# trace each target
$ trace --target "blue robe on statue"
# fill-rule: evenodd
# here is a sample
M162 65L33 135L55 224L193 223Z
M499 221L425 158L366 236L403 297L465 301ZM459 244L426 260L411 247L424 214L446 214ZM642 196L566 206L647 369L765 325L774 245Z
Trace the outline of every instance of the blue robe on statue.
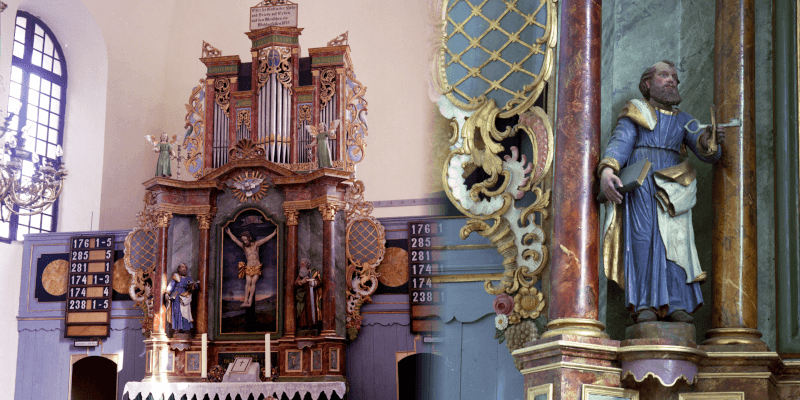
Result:
M684 168L683 180L677 179L696 191L695 172L688 163L681 165L685 160L681 153L681 145L685 145L703 161L709 163L717 162L722 152L718 150L715 154L705 154L698 144L699 135L690 134L683 126L693 118L688 114L677 110L672 113L650 107L643 100L629 102L621 114L598 170L611 166L616 172L643 159L650 160L652 166L642 186L623 195L623 203L619 205L606 204L610 220L605 225L603 256L607 276L625 289L626 304L630 312L637 313L646 309L653 309L661 318L681 309L692 314L703 302L699 282L705 279L706 274L701 271L694 246L690 209L695 200L694 192L690 193L691 201L682 230L666 226L673 221L660 205L657 192L665 186L663 180L656 182L655 173L673 167ZM662 236L665 232L678 236L677 240ZM668 257L665 241L670 244L672 257ZM688 265L677 265L676 260ZM675 246L681 239L684 244Z
M193 319L191 313L191 301L192 297L190 289L193 283L192 279L187 276L181 276L178 274L174 274L173 278L168 285L167 290L169 296L172 300L170 304L170 320L173 330L190 331L193 327ZM178 281L174 278L180 278Z

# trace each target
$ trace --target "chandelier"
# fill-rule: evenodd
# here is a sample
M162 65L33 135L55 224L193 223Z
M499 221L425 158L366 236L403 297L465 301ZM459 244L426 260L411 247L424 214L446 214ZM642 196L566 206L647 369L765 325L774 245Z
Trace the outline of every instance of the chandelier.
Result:
M4 143L4 150L0 157L0 220L6 221L9 215L6 211L20 215L33 215L41 213L48 209L58 198L62 190L63 181L67 174L62 161L63 150L59 144L54 159L38 155L26 148L26 141L29 131L25 128L14 130L8 127L10 121L14 117L14 113L9 113L0 127L0 139L9 134Z

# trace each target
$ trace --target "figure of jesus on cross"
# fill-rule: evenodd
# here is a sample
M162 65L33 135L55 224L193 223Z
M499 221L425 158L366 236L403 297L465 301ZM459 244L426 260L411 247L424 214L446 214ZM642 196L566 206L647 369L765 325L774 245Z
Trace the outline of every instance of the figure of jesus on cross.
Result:
M270 240L277 234L277 230L268 236L258 240L254 241L249 231L244 231L241 235L241 240L236 238L232 233L229 228L226 228L226 232L236 245L243 249L245 254L246 262L239 262L239 273L238 277L246 279L245 293L243 299L242 308L250 307L253 303L257 281L261 275L262 264L259 258L259 250L260 246Z

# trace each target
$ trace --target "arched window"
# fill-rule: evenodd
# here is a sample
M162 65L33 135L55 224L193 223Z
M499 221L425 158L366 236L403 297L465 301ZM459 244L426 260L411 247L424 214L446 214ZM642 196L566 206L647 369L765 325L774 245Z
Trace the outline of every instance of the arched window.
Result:
M9 89L8 112L16 114L9 124L9 128L14 130L24 127L26 131L25 149L43 157L55 159L58 146L63 143L63 134L67 79L67 68L61 47L50 29L39 19L28 13L19 10L16 18ZM6 221L0 221L0 241L22 240L24 235L30 233L52 232L56 230L58 201L51 208L38 215L22 216L6 212L2 215ZM22 175L29 177L34 170L34 164L27 160L23 165ZM15 207L20 212L26 211Z

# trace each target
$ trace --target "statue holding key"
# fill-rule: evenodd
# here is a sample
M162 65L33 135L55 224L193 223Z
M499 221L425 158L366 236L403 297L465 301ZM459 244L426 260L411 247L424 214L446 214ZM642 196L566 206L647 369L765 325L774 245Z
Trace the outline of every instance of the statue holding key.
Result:
M691 209L696 202L696 172L686 158L688 147L702 162L715 163L721 156L720 144L725 141L724 126L713 127L700 125L690 115L674 107L682 101L678 89L679 80L675 66L671 61L661 61L647 69L641 76L639 88L644 98L629 101L620 113L617 124L597 170L600 178L601 197L607 198L602 254L606 275L625 290L626 305L637 323L661 320L676 322L693 322L691 314L704 303L698 283L706 279L706 273L701 270L694 242Z

